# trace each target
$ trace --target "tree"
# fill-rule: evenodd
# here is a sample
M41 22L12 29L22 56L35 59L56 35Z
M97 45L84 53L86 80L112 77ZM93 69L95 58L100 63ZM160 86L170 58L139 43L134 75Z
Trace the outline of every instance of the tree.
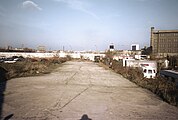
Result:
M142 51L142 55L151 55L152 53L152 46L148 47L145 46L145 47L141 49Z

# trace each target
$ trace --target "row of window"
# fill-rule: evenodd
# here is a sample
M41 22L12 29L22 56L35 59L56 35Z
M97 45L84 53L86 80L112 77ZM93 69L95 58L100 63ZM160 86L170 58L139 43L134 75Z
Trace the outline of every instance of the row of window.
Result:
M171 43L174 44L178 44L178 39L160 39L159 42L159 44L163 43L161 44L167 44ZM152 44L157 44L157 40L154 39L154 43Z
M160 38L161 37L166 36L178 36L178 33L159 33Z
M168 48L174 48L172 49L177 48L178 50L178 44L170 43L172 44L159 44L159 47Z
M159 52L164 53L177 53L178 51L178 50L165 49L160 49Z
M178 39L161 39L158 41L163 42L177 42L178 44Z

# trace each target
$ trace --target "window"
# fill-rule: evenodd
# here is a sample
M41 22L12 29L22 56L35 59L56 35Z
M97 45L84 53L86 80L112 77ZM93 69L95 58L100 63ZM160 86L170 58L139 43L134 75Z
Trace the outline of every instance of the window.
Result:
M110 49L114 49L114 45L110 45Z
M152 70L148 70L148 74L152 74Z
M144 69L144 73L146 73L146 71L148 70Z

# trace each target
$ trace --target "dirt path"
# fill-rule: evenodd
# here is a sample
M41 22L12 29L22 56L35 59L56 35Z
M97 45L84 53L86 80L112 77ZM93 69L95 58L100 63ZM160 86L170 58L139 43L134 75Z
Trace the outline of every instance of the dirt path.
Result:
M13 113L13 120L29 119L36 120L79 120L83 114L87 114L90 119L95 120L139 120L143 119L178 120L178 109L164 102L150 92L137 86L121 76L109 70L107 70L91 62L65 62L63 66L59 68L54 72L43 76L29 77L13 79L7 82L6 86L6 90L4 93L4 100L2 112L2 116L6 116Z

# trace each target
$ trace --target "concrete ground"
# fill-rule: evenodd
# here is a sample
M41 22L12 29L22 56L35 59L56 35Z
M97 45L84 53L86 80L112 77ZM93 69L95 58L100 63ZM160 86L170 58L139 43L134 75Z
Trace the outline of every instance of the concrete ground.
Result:
M159 120L178 120L178 110L177 108L166 103L161 100L155 95L147 90L139 87L133 83L119 75L110 70L107 70L99 66L95 63L89 62L74 62L70 61L63 64L63 66L56 69L53 73L42 76L30 77L26 77L13 79L7 82L6 87L4 94L4 101L5 102L1 103L3 107L2 112L2 118L13 113L13 120L56 120L77 120L81 119L82 115L87 114L90 119L95 120L140 120L144 119Z

